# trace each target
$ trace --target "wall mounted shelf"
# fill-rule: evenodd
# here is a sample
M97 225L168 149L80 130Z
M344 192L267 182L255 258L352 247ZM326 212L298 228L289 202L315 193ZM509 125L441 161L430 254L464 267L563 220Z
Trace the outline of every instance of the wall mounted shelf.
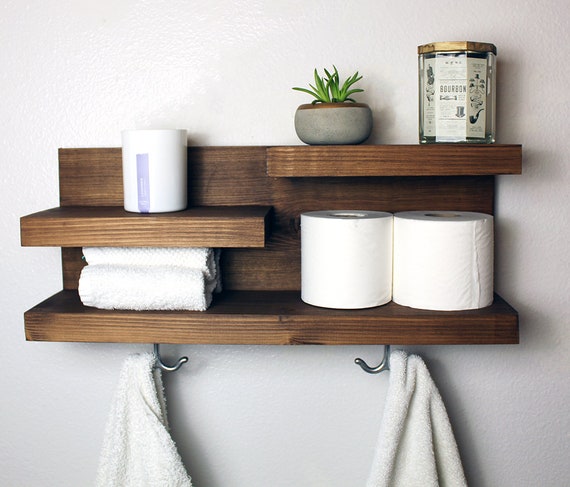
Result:
M480 310L446 312L416 310L391 303L366 310L333 310L309 306L300 300L300 249L299 216L302 212L323 209L364 209L394 212L419 209L494 212L494 176L501 174L521 174L522 150L520 145L444 145L422 146L397 146L189 147L189 211L147 215L129 214L122 209L121 149L60 149L60 207L21 217L22 246L62 246L63 290L25 313L26 339L45 341L232 344L509 344L518 343L518 313L497 294L492 305ZM212 306L205 312L119 311L100 310L83 306L76 290L82 266L81 246L223 246L222 261L224 292L215 296Z
M361 177L384 176L466 176L512 174L521 174L522 147L518 145L449 145L434 144L430 145L388 145L332 146L272 147L267 149L267 172L270 177L344 177L357 176Z
M73 206L50 209L21 218L21 242L23 246L47 246L70 247L101 246L141 246L202 247L253 247L264 248L270 207L241 206L237 207L194 207L184 211L160 214L142 214L126 212L122 207L77 207Z
M76 291L62 291L25 313L26 339L43 341L110 342L224 344L259 344L280 345L303 344L338 345L355 344L512 344L518 342L517 313L497 295L492 306L479 310L452 312L439 312L416 310L392 303L376 308L346 311L313 307L302 302L298 291L228 291L216 297L213 305L206 312L160 311L145 312L100 310L83 307Z

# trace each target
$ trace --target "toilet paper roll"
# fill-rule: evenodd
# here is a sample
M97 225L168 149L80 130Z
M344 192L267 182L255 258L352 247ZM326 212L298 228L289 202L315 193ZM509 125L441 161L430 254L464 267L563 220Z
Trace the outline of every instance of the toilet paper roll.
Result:
M396 213L394 219L393 299L398 304L420 309L450 311L484 308L493 302L493 216L481 213L463 212L412 211Z
M393 214L374 211L354 211L317 211L301 214L301 297L304 302L321 307L343 309L356 309L374 307L391 301Z

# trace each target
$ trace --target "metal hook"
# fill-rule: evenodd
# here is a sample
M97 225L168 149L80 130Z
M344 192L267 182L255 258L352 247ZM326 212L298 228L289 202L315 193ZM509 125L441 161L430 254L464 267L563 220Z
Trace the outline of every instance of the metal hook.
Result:
M365 372L372 374L376 374L386 370L390 370L390 345L384 345L384 354L383 358L381 362L378 366L371 368L363 359L357 358L355 359L355 363L361 367Z
M177 371L182 365L188 361L188 357L185 356L180 358L176 364L172 366L167 365L162 362L159 351L159 344L154 344L154 355L156 355L157 365L161 370L169 372L173 371Z

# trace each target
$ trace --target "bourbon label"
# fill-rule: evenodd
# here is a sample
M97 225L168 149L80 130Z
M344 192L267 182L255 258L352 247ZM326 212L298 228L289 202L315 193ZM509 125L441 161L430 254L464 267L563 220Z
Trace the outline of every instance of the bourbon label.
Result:
M486 59L466 56L465 54L446 54L426 59L424 64L423 83L424 110L423 115L424 136L435 137L437 141L460 141L469 138L485 138L487 86L487 72Z

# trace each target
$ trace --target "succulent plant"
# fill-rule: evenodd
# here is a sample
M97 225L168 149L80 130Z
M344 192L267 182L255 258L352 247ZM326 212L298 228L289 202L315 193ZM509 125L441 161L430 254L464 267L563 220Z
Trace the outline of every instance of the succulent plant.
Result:
M355 102L350 96L355 93L364 91L363 89L355 88L349 89L362 78L357 71L354 75L350 77L341 85L340 78L337 68L333 65L334 69L332 73L324 68L325 76L323 77L319 76L317 69L314 70L315 85L309 84L311 89L296 87L292 89L307 93L314 97L312 104L321 103L332 103Z

